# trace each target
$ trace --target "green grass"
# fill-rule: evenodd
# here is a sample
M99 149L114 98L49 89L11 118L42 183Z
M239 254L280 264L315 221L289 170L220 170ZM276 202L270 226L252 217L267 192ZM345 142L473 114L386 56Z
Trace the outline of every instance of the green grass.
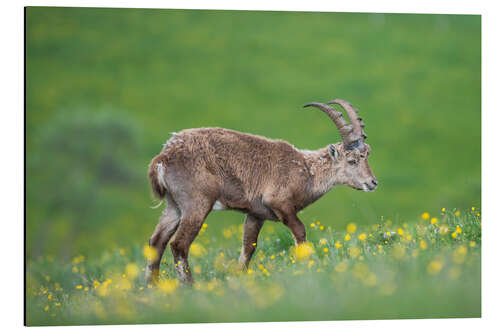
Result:
M195 127L216 126L287 140L299 148L314 149L339 141L339 134L329 119L319 111L300 107L307 102L343 98L351 102L361 111L372 150L370 165L381 184L376 192L368 194L340 186L303 212L304 221L320 220L332 228L342 228L351 220L362 226L382 217L397 221L409 220L422 209L437 210L443 207L467 207L481 204L481 83L481 17L472 15L435 15L172 10L29 7L26 14L27 116L27 254L30 259L48 255L63 259L80 254L97 255L113 245L125 248L150 238L159 213L148 208L153 205L146 176L148 163L174 131ZM217 231L240 224L244 218L238 213L210 214L207 221ZM111 152L114 169L122 167L129 171L124 181L114 181L104 152ZM115 127L115 121L131 134L125 138L107 129Z
M433 15L174 10L28 7L26 11L26 197L27 320L30 325L71 324L353 319L396 318L480 317L480 221L471 206L481 207L481 17L476 15ZM343 97L361 110L372 151L369 162L380 184L373 194L342 187L336 188L298 215L305 223L315 253L303 260L294 259L293 240L284 225L266 222L249 275L232 272L239 253L243 215L235 212L216 212L206 219L208 226L200 236L190 258L197 283L193 289L176 286L169 252L161 289L143 289L143 246L152 234L160 212L149 208L154 204L146 176L148 163L174 131L195 127L218 126L286 140L300 148L316 149L341 140L332 122L322 113L301 108L304 103ZM457 207L463 214L436 214L439 226L449 226L444 235L426 220L416 219L423 211L440 212L441 207ZM358 230L346 241L346 226L354 220ZM457 225L463 232L452 238Z
M308 221L308 245L296 249L289 233L281 224L267 223L260 236L258 247L249 271L242 273L235 271L242 231L235 227L229 227L217 233L211 232L212 224L204 228L192 247L190 261L196 282L192 288L178 285L168 250L161 268L161 281L158 287L145 288L141 268L146 266L141 243L134 247L109 249L100 255L88 257L78 256L67 262L61 262L50 257L42 257L28 261L27 283L27 325L111 324L267 321L332 320L410 318L453 318L481 316L480 276L481 254L481 222L478 208L464 212L448 211L432 216L424 216L409 223L396 223L385 220L362 226L349 225L347 231L325 227L322 221Z

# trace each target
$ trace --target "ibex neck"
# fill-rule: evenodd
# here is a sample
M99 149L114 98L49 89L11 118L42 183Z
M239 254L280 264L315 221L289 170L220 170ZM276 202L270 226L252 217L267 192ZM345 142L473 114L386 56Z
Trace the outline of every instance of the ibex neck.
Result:
M338 185L336 168L331 158L327 147L312 151L302 150L307 165L310 171L311 179L311 185L310 192L311 200L314 201L329 191L335 186Z

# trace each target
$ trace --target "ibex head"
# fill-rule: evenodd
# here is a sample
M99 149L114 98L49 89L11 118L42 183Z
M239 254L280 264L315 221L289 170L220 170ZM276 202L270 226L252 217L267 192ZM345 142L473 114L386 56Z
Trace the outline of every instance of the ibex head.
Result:
M328 149L337 173L336 176L340 183L351 187L355 189L371 192L377 187L378 183L368 164L368 158L371 149L369 145L364 142L367 137L364 131L364 124L358 115L358 111L347 101L339 99L333 99L326 104L313 102L305 105L303 107L313 106L325 112L332 120L339 131L342 138L342 143L333 144L329 145ZM337 104L343 107L347 114L350 120L350 124L343 118L342 113L338 111L332 106L327 104Z

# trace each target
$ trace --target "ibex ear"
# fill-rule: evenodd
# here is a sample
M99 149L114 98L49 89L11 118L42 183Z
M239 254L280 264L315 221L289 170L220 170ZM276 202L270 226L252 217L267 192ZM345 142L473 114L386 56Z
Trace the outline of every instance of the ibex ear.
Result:
M330 144L328 148L330 154L333 160L337 160L339 155L339 154L334 145L332 144Z

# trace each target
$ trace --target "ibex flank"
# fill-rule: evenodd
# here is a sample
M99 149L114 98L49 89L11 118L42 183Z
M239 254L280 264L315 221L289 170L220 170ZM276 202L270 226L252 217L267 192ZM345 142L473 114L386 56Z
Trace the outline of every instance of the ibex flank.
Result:
M170 245L177 271L181 282L192 284L193 280L188 261L189 248L209 213L214 210L235 210L245 213L242 248L239 263L242 269L247 268L256 247L259 232L265 220L280 221L290 229L297 245L306 241L305 227L297 216L298 212L317 200L336 185L345 185L368 192L374 191L378 183L368 164L368 158L371 148L365 141L364 125L356 110L349 102L336 98L326 103L311 103L304 105L320 109L333 121L343 140L314 151L298 149L286 141L268 139L263 137L220 128L203 128L183 130L169 139L160 153L153 158L149 166L149 178L154 194L165 202L166 206L149 242L158 255L147 263L146 283L158 282L160 260L168 242L174 236ZM343 107L350 120L350 125L337 110L329 104L337 104Z

